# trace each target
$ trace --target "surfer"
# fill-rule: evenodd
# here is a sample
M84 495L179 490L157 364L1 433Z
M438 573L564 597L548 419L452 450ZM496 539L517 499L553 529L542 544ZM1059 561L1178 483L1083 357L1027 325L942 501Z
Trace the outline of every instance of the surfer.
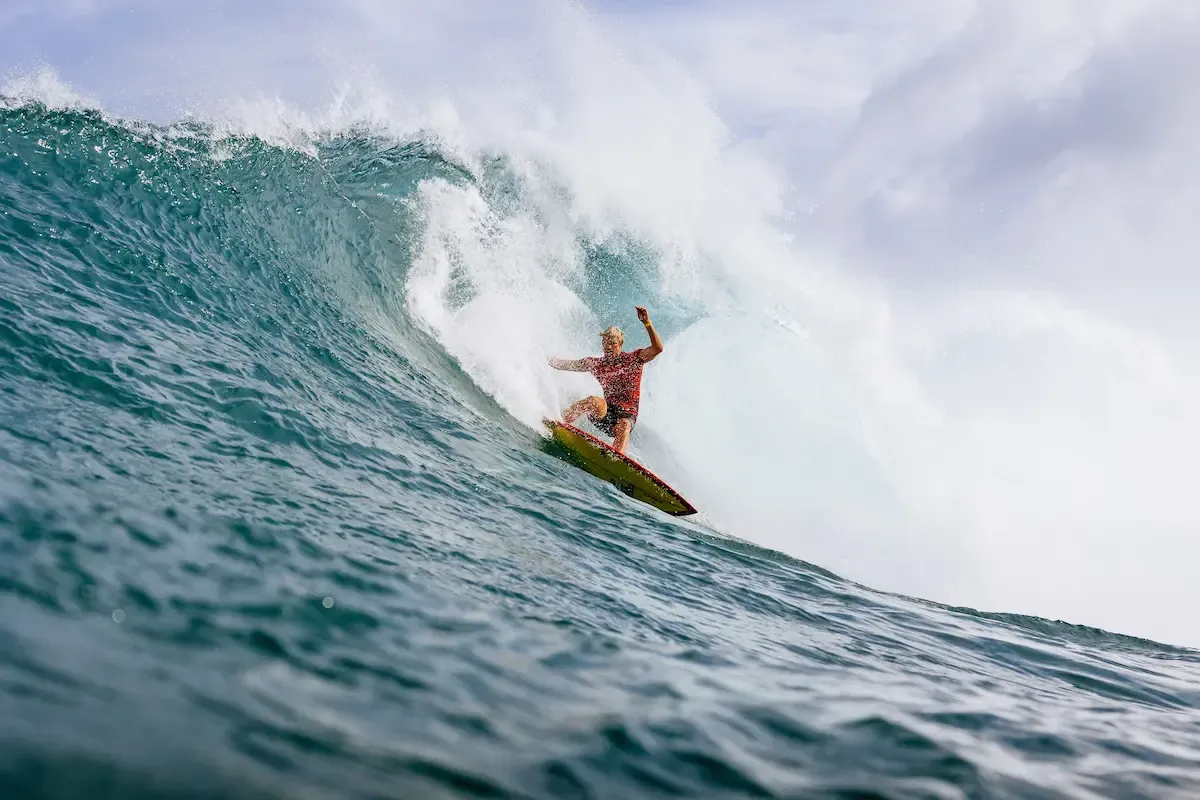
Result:
M578 401L565 409L562 415L564 423L571 424L580 416L586 413L594 426L613 438L613 448L621 453L625 451L630 433L637 420L643 366L663 352L663 345L644 307L635 307L639 319L643 324L650 339L650 346L638 350L623 352L624 333L613 325L600 333L603 357L589 357L576 360L550 359L550 367L565 371L588 372L595 376L603 391L603 396L591 396Z

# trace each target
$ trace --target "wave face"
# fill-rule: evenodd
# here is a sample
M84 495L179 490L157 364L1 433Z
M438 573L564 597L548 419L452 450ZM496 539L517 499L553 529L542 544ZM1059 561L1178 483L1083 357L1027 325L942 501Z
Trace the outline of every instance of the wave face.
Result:
M1194 652L1034 617L988 615L874 591L812 565L725 535L715 518L673 521L544 453L536 419L588 388L545 371L545 356L589 350L602 321L630 325L634 301L652 306L670 348L651 375L634 451L703 508L719 503L679 429L656 412L696 407L695 425L731 402L756 402L744 385L754 366L728 348L743 334L799 357L806 352L784 318L762 330L732 309L718 328L704 316L718 300L682 273L664 282L664 249L635 230L573 219L552 176L503 151L468 157L439 137L345 130L292 146L200 125L119 124L94 111L15 102L0 111L0 791L5 797L779 797L1190 796L1200 790L1200 660ZM796 408L790 425L835 457L808 478L835 501L885 515L898 503L873 469L867 435L843 407L833 375L821 397ZM696 352L718 362L718 395L685 367ZM840 496L839 473L854 474L859 496ZM708 426L709 443L740 435ZM744 431L769 445L770 429ZM809 374L828 369L812 354Z

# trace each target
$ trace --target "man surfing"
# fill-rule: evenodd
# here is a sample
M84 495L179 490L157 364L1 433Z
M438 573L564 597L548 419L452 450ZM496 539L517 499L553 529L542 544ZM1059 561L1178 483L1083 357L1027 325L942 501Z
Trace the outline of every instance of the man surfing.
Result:
M592 373L600 384L604 396L591 396L576 402L563 411L563 421L570 425L580 416L587 412L589 421L597 428L613 438L613 449L624 454L631 431L637 420L643 366L663 352L663 345L644 307L635 307L639 319L644 326L650 339L649 347L623 353L624 333L614 325L600 333L603 357L589 357L576 360L550 359L550 366L558 370Z

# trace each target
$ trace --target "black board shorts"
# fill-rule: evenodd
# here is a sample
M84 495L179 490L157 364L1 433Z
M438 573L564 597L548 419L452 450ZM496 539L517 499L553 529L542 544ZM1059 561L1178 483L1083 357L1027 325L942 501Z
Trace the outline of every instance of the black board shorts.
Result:
M631 420L631 431L637 420L636 415L618 409L611 405L609 405L606 413L603 417L589 416L589 419L594 426L605 433L609 436L616 436L615 430L617 422L622 419L627 419Z

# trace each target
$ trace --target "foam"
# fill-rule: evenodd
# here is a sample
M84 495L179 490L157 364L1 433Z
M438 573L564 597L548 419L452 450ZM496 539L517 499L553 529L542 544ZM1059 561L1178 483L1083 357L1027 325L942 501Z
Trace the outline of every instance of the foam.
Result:
M38 104L52 110L71 110L100 109L100 102L96 99L80 93L63 81L52 68L44 66L33 71L14 75L8 78L0 88L0 103L9 108Z

